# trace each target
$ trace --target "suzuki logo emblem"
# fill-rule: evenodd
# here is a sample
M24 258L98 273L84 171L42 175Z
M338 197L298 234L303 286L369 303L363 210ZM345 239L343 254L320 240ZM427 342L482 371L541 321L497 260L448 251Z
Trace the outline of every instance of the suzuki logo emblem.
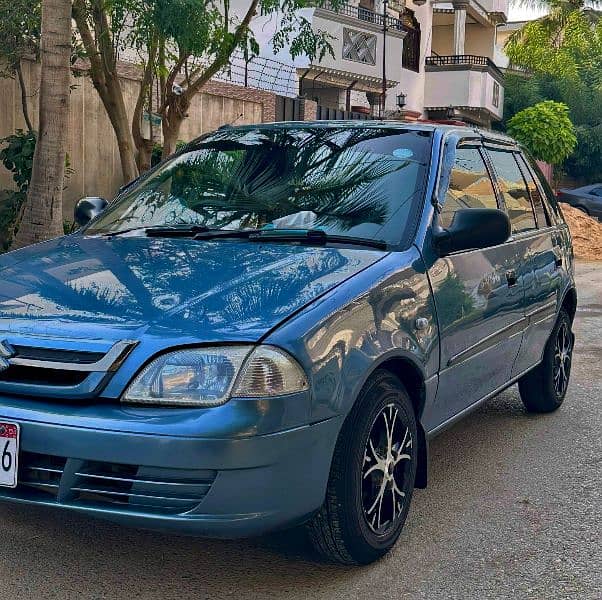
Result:
M9 368L10 364L8 359L16 355L15 351L9 343L5 340L0 342L0 372L1 372Z

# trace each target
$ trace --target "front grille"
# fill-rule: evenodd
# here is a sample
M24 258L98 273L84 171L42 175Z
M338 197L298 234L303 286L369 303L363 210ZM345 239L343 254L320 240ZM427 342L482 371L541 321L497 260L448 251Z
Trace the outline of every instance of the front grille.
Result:
M208 493L217 475L215 470L184 470L80 460L23 452L20 457L18 487L14 490L1 490L0 495L13 496L52 501L62 504L78 506L101 507L111 505L122 510L134 512L152 512L172 514L184 513L196 507Z
M0 369L0 391L32 397L40 395L46 398L58 398L66 400L78 400L94 397L102 387L106 384L137 344L136 341L126 340L116 341L111 347L108 342L87 342L79 340L56 340L57 347L46 347L48 340L20 337L8 337L2 340L0 334L0 353L3 368ZM98 351L99 346L103 351Z
M25 366L11 365L4 371L0 372L0 381L10 383L34 385L69 387L76 386L82 383L88 377L89 373L75 371L59 370Z
M42 348L14 344L13 347L15 351L15 358L21 358L30 359L43 361L72 363L79 364L92 364L99 361L104 357L104 353L98 352L79 351Z

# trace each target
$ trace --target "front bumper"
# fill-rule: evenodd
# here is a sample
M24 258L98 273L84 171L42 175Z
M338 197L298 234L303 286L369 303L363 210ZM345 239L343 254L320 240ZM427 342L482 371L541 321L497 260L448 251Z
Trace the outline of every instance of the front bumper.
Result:
M250 536L297 524L308 518L323 503L334 446L341 424L341 418L337 417L314 424L305 424L274 432L238 437L205 437L189 435L189 419L183 417L181 431L187 435L179 435L177 421L172 420L168 435L94 428L89 421L81 427L34 419L32 411L27 412L28 419L23 418L23 411L13 410L0 399L0 420L17 422L21 425L19 484L15 490L0 487L0 501L31 503L72 510L132 526L199 536L233 538Z

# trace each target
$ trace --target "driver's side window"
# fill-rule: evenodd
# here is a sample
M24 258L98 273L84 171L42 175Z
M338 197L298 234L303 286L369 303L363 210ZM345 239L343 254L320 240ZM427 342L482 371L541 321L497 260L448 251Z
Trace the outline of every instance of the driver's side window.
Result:
M449 184L445 197L440 218L441 225L446 228L450 226L457 210L465 208L498 208L494 188L483 158L478 148L474 147L458 147L455 152L455 158L450 175Z

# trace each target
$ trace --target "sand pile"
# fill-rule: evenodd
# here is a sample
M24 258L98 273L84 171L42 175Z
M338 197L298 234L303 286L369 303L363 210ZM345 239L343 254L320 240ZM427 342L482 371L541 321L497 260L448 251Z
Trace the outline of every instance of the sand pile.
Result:
M562 202L561 208L571 232L573 243L575 257L579 259L588 260L602 260L602 224L596 219L589 217L584 212Z

